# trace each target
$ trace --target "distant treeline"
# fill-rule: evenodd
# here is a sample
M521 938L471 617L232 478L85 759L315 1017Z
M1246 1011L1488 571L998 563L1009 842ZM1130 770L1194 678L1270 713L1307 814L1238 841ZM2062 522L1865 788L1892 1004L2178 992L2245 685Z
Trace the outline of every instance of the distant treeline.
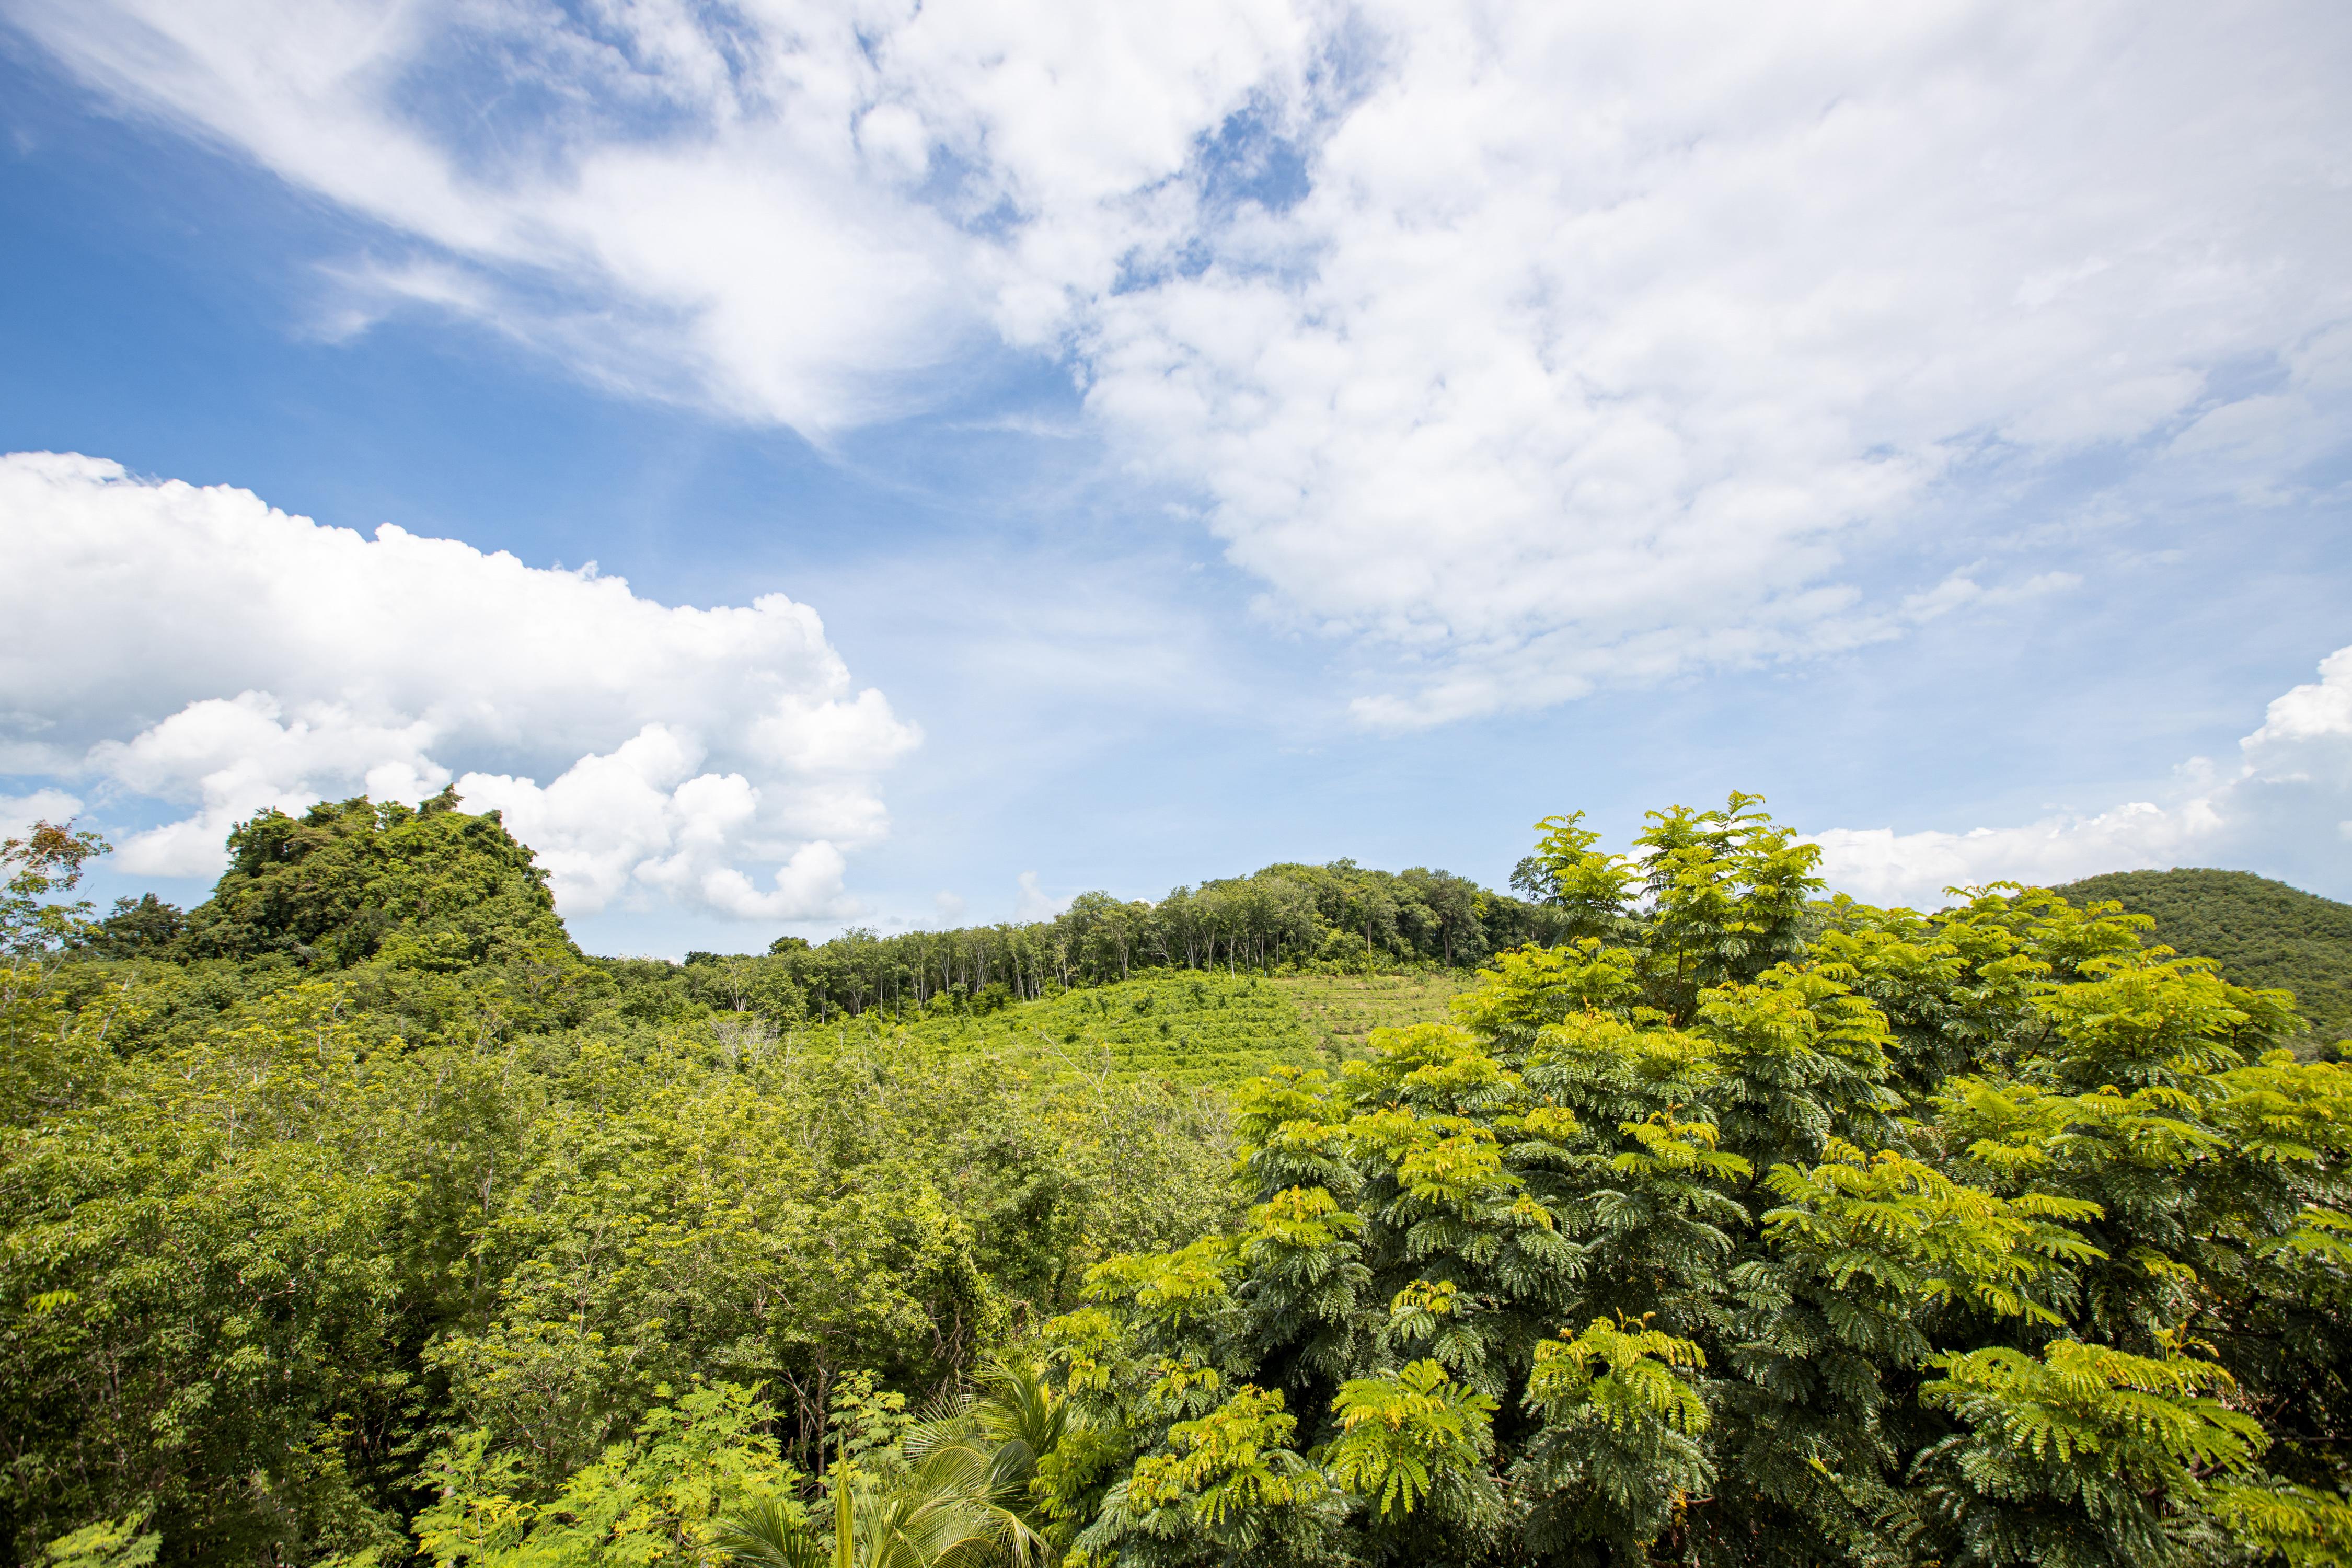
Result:
M1344 859L1323 865L1280 863L1244 876L1178 888L1155 903L1088 891L1054 920L885 934L859 927L821 943L780 937L764 954L689 953L682 973L664 960L590 959L625 990L676 991L722 1011L758 1014L778 1028L812 1019L945 1006L985 1010L1060 991L1125 980L1139 969L1321 970L1471 965L1497 952L1559 940L1559 910L1491 890L1444 869L1370 870ZM358 800L314 808L300 820L267 811L231 835L231 865L213 900L185 912L153 897L121 901L86 940L102 957L280 962L311 971L387 962L400 970L454 972L526 951L578 952L542 906L544 876L499 826L496 814L467 817L448 795L416 810ZM390 854L383 834L428 831L466 840L468 887L455 898L452 847L420 863ZM414 918L416 910L460 906L480 911L461 924Z
M696 952L687 957L690 986L721 1007L761 1012L775 1021L947 1005L987 1009L1068 989L1121 981L1147 968L1282 971L1471 965L1496 952L1557 940L1559 910L1490 890L1451 872L1416 868L1401 872L1369 869L1344 859L1322 866L1284 862L1239 877L1178 888L1157 902L1086 892L1055 919L886 935L856 928L820 944L782 937L764 957Z

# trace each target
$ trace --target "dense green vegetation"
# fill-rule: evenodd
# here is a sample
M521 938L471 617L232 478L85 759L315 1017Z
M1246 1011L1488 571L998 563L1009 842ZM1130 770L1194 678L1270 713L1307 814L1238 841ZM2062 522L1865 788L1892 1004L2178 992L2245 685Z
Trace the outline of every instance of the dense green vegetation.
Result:
M52 830L10 848L0 1119L0 1532L17 1552L105 1525L128 1552L159 1537L163 1563L400 1561L447 1477L478 1461L522 1508L594 1492L612 1532L675 1543L710 1504L678 1465L814 1467L832 1406L866 1381L921 1392L953 1384L982 1352L1072 1304L1088 1266L1134 1246L1179 1241L1230 1210L1223 1103L1155 1078L1129 1082L1074 1069L1044 1043L959 1035L952 1009L931 1028L882 1034L878 1017L780 1031L718 993L707 967L578 957L525 855L497 825L441 803L423 812L352 805L247 825L217 897L178 920L137 904L100 923L61 899L93 843ZM123 913L163 929L134 947Z
M856 928L820 945L782 937L762 954L689 953L683 967L658 961L582 958L557 920L541 873L492 815L467 816L447 791L417 810L356 800L315 807L299 820L266 811L231 835L232 863L210 900L184 913L152 898L127 900L72 939L81 952L111 959L237 963L240 972L338 973L356 985L368 1011L397 1015L409 1031L460 1028L453 990L424 984L420 976L503 974L509 993L494 1002L478 984L463 988L468 1004L499 1009L494 1026L574 1021L625 993L624 1012L646 1022L715 1009L779 1032L849 1018L887 1024L987 1016L1011 1005L1172 969L1203 980L1165 994L1181 1009L1203 994L1210 974L1391 973L1469 967L1492 952L1555 938L1559 916L1549 905L1495 893L1448 872L1285 864L1175 890L1156 903L1087 892L1053 920L882 935ZM1276 1060L1295 1045L1293 1019L1277 1008L1252 1021L1285 1037L1247 1049ZM1055 1014L1036 1026L1056 1038L1071 1030L1071 1018Z
M2226 974L2248 985L2291 989L2300 1011L2326 1041L2352 1037L2352 907L2251 873L2209 869L2116 872L2084 879L2057 889L2074 900L2114 900L2127 910L2152 918L2152 940L2220 961Z
M1465 977L1451 970L1412 973L1297 973L1280 977L1274 983L1297 1009L1324 1056L1335 1063L1374 1054L1373 1038L1379 1030L1447 1020L1452 998L1465 987Z
M1403 1030L1348 1072L1277 1074L1242 1095L1245 1223L1095 1270L1088 1306L1047 1326L1078 1426L1044 1472L1043 1508L1081 1558L1123 1564L1233 1563L2340 1563L2352 1543L2346 1442L2347 1154L2352 1154L2352 1072L2271 1048L2299 1027L2282 994L2231 987L2202 963L2143 947L2135 918L2026 889L1990 889L1936 916L1814 902L1813 854L1736 799L1724 812L1657 814L1633 860L1599 853L1575 818L1550 821L1533 879L1572 922L1570 944L1503 956L1445 1026Z
M1145 977L1057 994L1035 1003L984 1012L942 1011L917 1019L905 1036L943 1050L1032 1048L1073 1072L1099 1073L1115 1081L1146 1076L1161 1083L1228 1086L1283 1065L1309 1065L1318 1058L1315 1040L1276 984L1252 973L1152 971Z
M20 1560L61 1563L811 1564L1805 1563L2315 1564L2350 1553L2352 1068L2275 1048L2303 1031L2290 1000L2147 942L2147 918L2039 890L1999 887L1931 916L1822 900L1813 855L1747 802L1655 814L1630 858L1603 854L1576 817L1550 819L1507 900L1437 874L1283 866L1145 905L1087 900L1058 921L661 961L579 954L521 846L446 797L415 810L355 802L246 824L215 898L184 914L149 899L97 920L71 894L95 840L48 826L9 847L0 919L0 1530Z
M1492 892L1451 873L1417 868L1393 874L1340 861L1324 867L1281 863L1248 875L1176 889L1157 903L1087 892L1053 921L882 936L859 929L814 948L794 938L777 941L764 959L690 953L688 964L717 967L754 1005L782 1021L787 1016L823 1019L878 1009L900 1015L942 1004L986 1010L1065 989L1107 984L1154 968L1198 973L1359 972L1471 965L1491 952L1554 938L1559 919L1549 906Z

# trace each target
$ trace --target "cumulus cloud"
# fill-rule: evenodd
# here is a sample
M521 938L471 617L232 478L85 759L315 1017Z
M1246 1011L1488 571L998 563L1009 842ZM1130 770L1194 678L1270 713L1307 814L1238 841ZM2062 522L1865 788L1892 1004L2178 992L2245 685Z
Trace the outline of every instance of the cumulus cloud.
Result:
M1013 917L1016 921L1030 921L1052 920L1066 910L1074 900L1070 897L1054 898L1041 889L1037 871L1023 871L1018 878Z
M2242 740L2234 768L2197 758L2181 767L2178 784L2166 800L2128 802L2095 814L2057 816L2022 826L1955 831L1838 828L1812 836L1824 850L1823 868L1834 887L1872 900L1935 905L1943 889L2003 879L2049 884L2107 871L2193 865L2252 868L2336 897L2352 897L2352 647L2323 660L2317 681L2296 686L2270 703L2263 724Z
M496 807L538 851L569 914L651 897L740 918L812 919L845 910L843 852L880 837L888 825L875 781L918 737L875 689L857 689L812 609L775 594L738 607L664 606L592 570L547 570L385 525L372 539L277 510L244 489L139 480L112 462L70 455L16 454L0 459L0 521L10 539L12 571L0 580L0 613L13 630L0 654L0 769L15 774L90 778L110 792L193 806L188 816L125 839L120 863L131 871L188 877L218 869L226 829L265 805L293 812L336 793L415 801L453 782L474 809Z
M343 267L342 331L404 300L484 321L614 385L831 435L919 405L992 342L1064 358L1100 432L1261 578L1276 622L1339 636L1361 656L1363 722L1399 727L1570 699L1594 687L1847 649L2054 581L2044 561L1883 583L1861 566L1904 523L1992 508L2002 483L2094 453L2118 479L2278 504L2341 444L2352 363L2352 200L2340 175L2352 15L2316 0L2229 8L2121 4L1634 7L1227 0L1181 7L851 3L549 7L520 0L21 0L16 20L85 79L386 226L394 251Z
M1202 476L1233 557L1275 584L1286 616L1356 632L1395 650L1411 683L1358 704L1367 721L1398 725L1571 698L1597 684L1842 649L1900 634L1902 608L1864 598L1844 577L1853 551L1980 472L2160 442L2230 401L2212 380L2232 353L2255 356L2303 392L2292 351L2346 314L2348 294L2332 249L2347 227L2331 149L2343 124L2324 83L2343 57L2341 18L2225 17L2095 6L2065 14L1982 6L1617 11L1529 6L1384 12L1385 68L1316 142L1312 189L1281 216L1236 220L1213 264L1106 300L1097 321L1092 404L1175 471ZM2242 411L2257 430L2325 431L2311 406L2284 398Z
M170 800L195 796L203 806L195 815L130 837L119 847L119 865L135 873L183 877L217 872L223 862L225 836L235 823L265 807L297 814L320 797L314 782L357 779L373 798L415 801L445 785L449 773L424 753L434 728L424 721L387 723L355 719L348 708L331 701L308 705L306 716L287 719L282 703L268 691L247 690L232 699L198 700L127 740L101 740L87 753L87 766L134 794Z
M74 819L84 808L80 798L54 788L42 788L22 795L0 795L0 838L21 837L37 823L46 821L62 825Z

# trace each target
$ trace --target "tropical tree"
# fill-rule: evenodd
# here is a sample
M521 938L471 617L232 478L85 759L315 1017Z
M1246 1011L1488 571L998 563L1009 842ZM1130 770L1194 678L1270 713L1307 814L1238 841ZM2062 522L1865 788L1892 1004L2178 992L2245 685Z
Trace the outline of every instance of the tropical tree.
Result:
M2323 1560L2349 1549L2340 1331L2352 1222L2352 1071L2274 1048L2301 1027L2283 995L2229 985L2208 964L2141 945L2137 919L2013 886L1970 890L1933 916L1820 900L1817 853L1738 795L1719 809L1654 812L1631 856L1607 855L1576 816L1549 819L1522 881L1558 911L1570 942L1502 954L1444 1026L1382 1033L1373 1060L1260 1079L1240 1094L1247 1220L1171 1251L1108 1260L1089 1274L1087 1305L1047 1326L1059 1375L1087 1435L1042 1476L1046 1508L1085 1563L2165 1563Z

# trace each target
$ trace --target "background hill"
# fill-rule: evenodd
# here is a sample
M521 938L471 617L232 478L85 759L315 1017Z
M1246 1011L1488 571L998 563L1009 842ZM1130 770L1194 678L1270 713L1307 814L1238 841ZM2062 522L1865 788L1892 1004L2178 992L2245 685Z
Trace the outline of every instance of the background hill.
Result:
M2112 900L2157 921L2151 939L2185 952L2218 959L2229 979L2245 985L2287 988L2294 993L2298 1008L2322 1039L2352 1037L2352 907L2244 871L2188 868L2161 871L2126 871L2089 878L2055 889L2071 900Z

